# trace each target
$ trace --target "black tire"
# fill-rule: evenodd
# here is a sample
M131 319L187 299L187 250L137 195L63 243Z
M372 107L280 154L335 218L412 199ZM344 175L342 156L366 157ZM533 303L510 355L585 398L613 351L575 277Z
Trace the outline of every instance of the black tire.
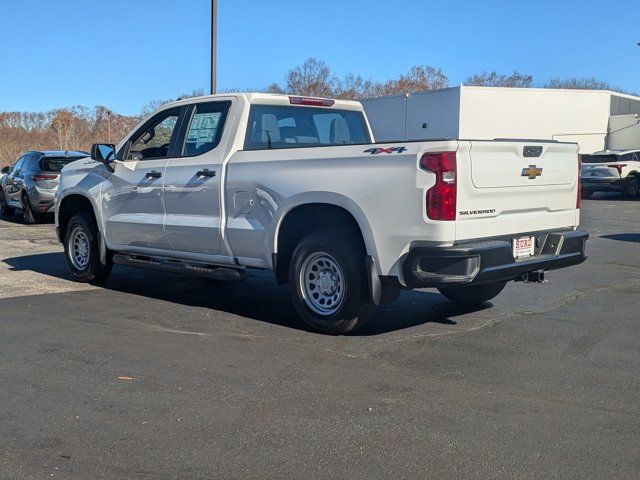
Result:
M593 196L594 192L593 190L583 188L582 190L581 197L584 199L589 199Z
M636 176L628 176L625 182L624 189L624 195L628 198L635 198L638 194L639 189L640 185Z
M99 258L98 231L95 221L92 215L86 212L81 212L74 215L69 221L65 228L64 248L66 261L74 280L84 283L98 283L106 279L111 272L113 265L111 252L107 253L107 265L102 265ZM81 232L86 238L88 244L86 264L77 260L72 260L72 255L75 250L71 243L83 236L76 238L76 232Z
M496 283L484 284L466 287L460 287L442 288L438 289L444 296L453 302L467 304L480 304L488 301L494 298L502 292L506 285L506 282L498 282Z
M25 192L22 196L22 220L24 224L31 224L42 223L43 219L43 215L37 212L33 211L28 195Z
M3 192L0 189L0 218L6 217L10 217L14 215L14 209L10 207L6 204L6 199Z
M336 335L349 333L363 327L371 318L376 308L370 296L365 267L365 252L359 238L347 231L319 231L306 236L295 248L289 268L289 280L292 300L297 311L304 321L313 328L324 333ZM317 282L320 299L311 299L315 291L308 295L309 290L313 285L314 280L309 280L311 286L307 283L305 271L313 276L313 262L324 265L318 273ZM330 285L323 291L321 275L330 276ZM314 304L319 308L335 309L335 311L319 312L314 309ZM325 308L317 303L328 298Z

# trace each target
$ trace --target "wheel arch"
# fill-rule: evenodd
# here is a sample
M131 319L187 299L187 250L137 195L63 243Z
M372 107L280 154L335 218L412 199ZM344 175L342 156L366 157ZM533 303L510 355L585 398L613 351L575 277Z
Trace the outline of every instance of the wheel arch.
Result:
M374 259L377 265L377 252L374 237L369 223L364 213L357 204L350 199L341 195L321 192L305 194L291 199L279 209L279 213L273 221L274 229L268 238L267 252L272 252L272 267L279 283L287 283L288 267L295 245L305 236L314 231L330 228L352 227L361 240L366 254Z
M60 199L56 208L56 215L59 239L62 243L65 237L67 224L74 215L82 211L86 211L92 214L99 232L102 236L102 230L100 222L98 220L97 209L95 204L91 198L83 194L77 193L71 193Z

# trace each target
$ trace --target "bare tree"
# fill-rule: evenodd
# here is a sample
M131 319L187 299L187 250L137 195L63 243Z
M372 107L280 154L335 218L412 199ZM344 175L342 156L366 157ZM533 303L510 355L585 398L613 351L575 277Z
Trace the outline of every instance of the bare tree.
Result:
M68 150L74 147L70 148L77 135L75 118L72 112L68 110L62 109L57 111L50 122L49 127L55 138L59 150Z
M379 85L372 81L365 79L359 75L348 74L342 79L336 80L334 88L334 97L342 99L355 100L374 96Z
M264 90L265 93L280 94L284 94L285 90L279 85L275 82L273 82L265 89Z
M333 95L335 88L336 80L325 62L314 58L309 58L301 65L295 67L288 72L286 76L286 91L293 94L305 95L321 97L329 97Z
M572 89L597 90L611 90L612 88L608 82L599 80L595 77L586 77L582 78L574 77L563 79L556 77L550 80L545 86L545 88Z
M546 88L567 89L594 90L609 90L624 94L635 95L639 95L636 93L617 86L615 86L606 81L600 80L595 77L572 77L564 79L556 77L550 80L544 87Z
M509 75L503 75L499 74L495 71L491 72L484 72L470 76L465 80L464 84L471 86L507 87L511 87L528 88L532 86L533 80L533 76L522 74L516 71Z
M406 75L401 75L397 80L390 80L382 84L377 85L375 89L375 95L380 96L427 91L449 87L449 79L442 69L431 66L420 65L412 67Z
M325 62L314 58L309 58L301 65L295 67L288 72L285 78L285 86L281 86L276 83L271 84L265 91L272 93L283 93L349 99L359 99L368 97L425 91L447 87L450 83L447 75L440 69L430 66L421 65L412 67L407 74L403 75L396 79L391 79L383 83L378 81L368 80L359 75L348 74L341 78L335 77Z

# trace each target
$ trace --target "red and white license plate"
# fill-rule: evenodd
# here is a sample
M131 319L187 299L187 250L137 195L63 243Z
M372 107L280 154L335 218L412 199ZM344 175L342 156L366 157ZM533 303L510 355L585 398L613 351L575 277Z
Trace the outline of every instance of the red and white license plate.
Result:
M524 258L530 257L534 255L535 251L535 236L527 236L513 239L513 255L515 259Z

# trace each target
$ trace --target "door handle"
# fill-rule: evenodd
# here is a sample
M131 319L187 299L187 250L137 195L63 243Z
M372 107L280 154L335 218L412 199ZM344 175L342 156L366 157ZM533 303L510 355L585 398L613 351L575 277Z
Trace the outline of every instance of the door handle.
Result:
M197 177L214 177L216 176L216 172L212 170L206 169L205 169L198 171L196 174Z
M147 178L152 179L156 179L161 177L162 175L162 173L157 171L150 171L145 174L146 179Z

